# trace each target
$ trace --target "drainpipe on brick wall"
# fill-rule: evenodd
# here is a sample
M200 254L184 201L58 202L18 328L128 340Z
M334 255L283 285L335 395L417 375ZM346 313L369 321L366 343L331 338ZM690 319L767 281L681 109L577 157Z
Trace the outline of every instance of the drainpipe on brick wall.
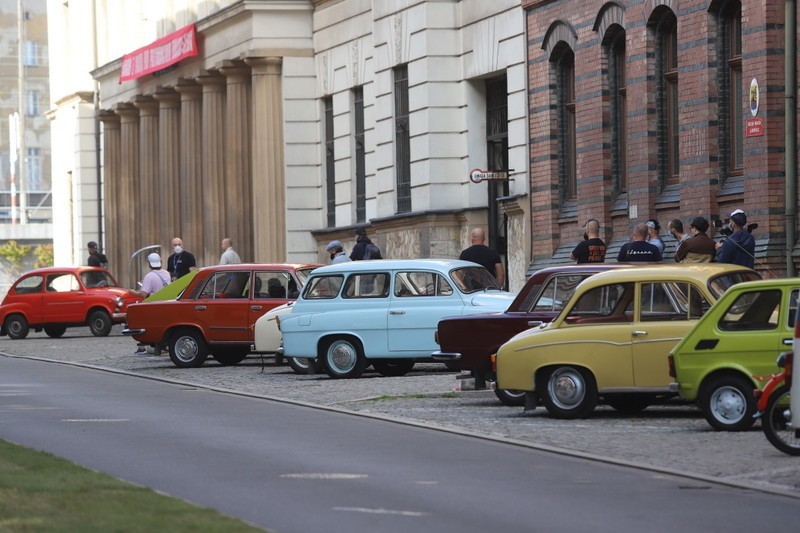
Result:
M796 239L797 197L797 128L796 87L797 83L796 54L797 27L796 22L796 0L786 0L785 5L785 209L786 217L785 221L786 247L787 252L786 261L787 277L794 277L796 273L792 252Z

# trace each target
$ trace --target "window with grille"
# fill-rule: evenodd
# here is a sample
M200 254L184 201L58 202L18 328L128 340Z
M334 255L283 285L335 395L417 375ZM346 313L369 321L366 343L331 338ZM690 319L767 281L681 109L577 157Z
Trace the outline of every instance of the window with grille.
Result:
M30 40L25 40L23 47L23 60L25 66L38 66L38 42Z
M353 88L354 116L355 165L356 199L356 222L366 222L366 186L365 153L364 98L363 87Z
M335 194L335 168L334 145L333 106L333 101L332 97L327 97L323 99L324 115L325 141L325 162L326 174L325 178L326 188L326 199L327 227L333 227L336 225L335 212L336 203Z
M659 145L659 170L661 187L679 184L680 165L679 160L678 87L677 20L672 11L666 10L656 25L656 31L658 47L657 74L657 105Z
M720 13L720 27L721 33L719 41L721 48L721 73L720 110L722 127L721 144L724 168L723 173L723 179L735 176L741 176L743 171L743 157L744 123L742 84L742 32L741 1L731 1L724 5Z
M395 140L396 163L396 181L397 213L411 212L410 146L409 113L409 103L408 68L406 64L393 69L394 77Z
M557 121L558 135L558 159L560 200L562 204L569 200L575 199L577 194L576 149L576 114L575 91L574 54L570 47L564 46L553 55L556 75Z
M626 80L626 32L617 26L617 30L610 36L610 41L607 48L608 58L608 84L610 101L611 173L613 194L617 196L627 191L627 166L626 155L627 151L626 138L627 123Z
M38 116L40 112L39 107L39 95L38 91L27 91L26 94L25 111L27 116L31 117Z

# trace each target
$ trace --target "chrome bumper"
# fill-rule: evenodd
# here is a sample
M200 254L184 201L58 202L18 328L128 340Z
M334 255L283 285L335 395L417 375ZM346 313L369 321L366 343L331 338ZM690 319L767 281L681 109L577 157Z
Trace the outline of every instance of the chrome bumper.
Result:
M679 391L679 383L675 382L671 383L670 383L668 387L670 392L674 393L678 393Z
M132 336L144 334L147 331L144 329L134 329L126 328L121 331L122 335Z
M431 354L431 358L435 360L444 361L448 361L459 360L461 357L461 353L436 351Z
M124 312L118 312L112 314L112 318L116 320L124 321L126 317L126 313Z

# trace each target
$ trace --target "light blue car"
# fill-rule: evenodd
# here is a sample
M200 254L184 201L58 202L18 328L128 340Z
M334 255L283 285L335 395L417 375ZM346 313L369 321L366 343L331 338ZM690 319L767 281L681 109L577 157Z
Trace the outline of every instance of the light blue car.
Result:
M384 260L348 262L319 268L313 271L290 314L282 316L279 324L283 339L284 356L315 359L335 378L352 378L360 376L370 364L382 375L397 376L407 374L418 360L430 360L430 354L438 349L434 336L439 319L448 316L504 311L516 296L504 291L491 274L483 267L467 261L420 259L416 260Z

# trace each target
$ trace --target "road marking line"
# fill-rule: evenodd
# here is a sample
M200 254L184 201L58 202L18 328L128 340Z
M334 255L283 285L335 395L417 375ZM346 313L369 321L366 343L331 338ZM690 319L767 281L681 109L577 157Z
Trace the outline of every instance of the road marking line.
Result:
M372 514L383 514L404 516L417 517L421 517L429 515L429 513L411 511L407 511L384 509L374 509L354 507L333 507L332 510L337 511L354 512Z
M422 485L436 485L440 482L436 481L416 481L415 484Z
M92 423L96 422L100 423L111 422L123 422L130 421L130 419L62 419L61 422L67 422L71 423L75 422L79 423L86 422L92 422Z
M292 473L288 474L283 474L279 477L285 478L300 479L357 479L366 478L369 476L362 474L329 473Z

